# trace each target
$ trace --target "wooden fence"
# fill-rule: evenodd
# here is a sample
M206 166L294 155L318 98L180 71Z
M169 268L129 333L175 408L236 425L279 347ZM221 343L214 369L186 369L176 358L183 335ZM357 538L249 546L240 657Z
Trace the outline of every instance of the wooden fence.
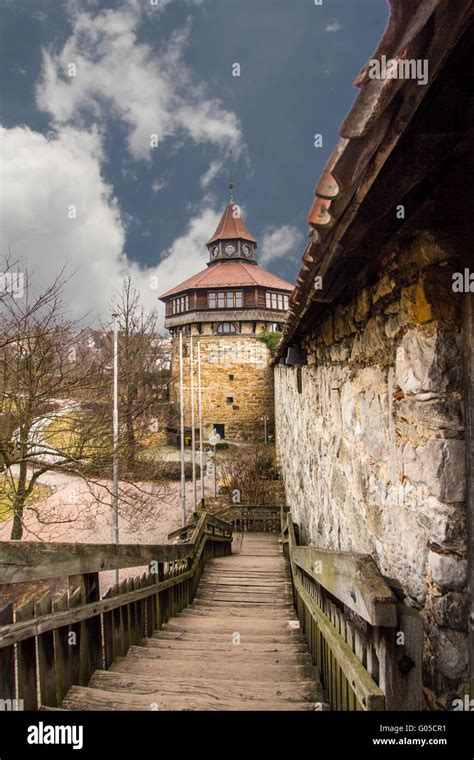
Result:
M321 549L298 545L291 517L283 509L281 515L284 550L289 559L297 614L314 662L317 667L332 710L422 710L422 683L421 672L423 635L421 618L415 610L398 602L390 587L381 575L370 555Z
M281 529L281 510L287 511L289 507L282 507L278 505L249 506L241 505L235 505L221 509L215 513L216 517L232 523L235 531L242 532L275 532L280 533Z
M60 705L71 685L87 685L95 669L107 669L116 657L125 655L129 647L149 635L192 601L205 564L209 558L231 554L232 525L205 513L186 528L184 542L159 545L118 545L70 544L8 541L0 543L0 584L68 577L67 590L53 603L50 589L38 599L29 598L13 611L11 602L0 610L0 709L15 709L36 710L40 706L54 707ZM148 566L148 572L133 579L125 580L111 588L100 600L99 587L99 571Z

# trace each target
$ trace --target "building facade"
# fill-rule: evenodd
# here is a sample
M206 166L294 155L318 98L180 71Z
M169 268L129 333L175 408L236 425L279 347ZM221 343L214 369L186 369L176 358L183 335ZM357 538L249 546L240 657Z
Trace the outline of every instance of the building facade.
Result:
M282 330L288 308L288 299L293 285L257 266L256 255L257 242L248 231L239 209L232 199L232 185L229 200L216 230L207 243L209 259L206 269L191 277L161 296L166 308L165 325L173 337L170 401L179 402L179 335L183 335L183 359L185 426L188 431L191 426L191 346L194 354L194 381L197 388L197 344L200 343L203 428L205 440L215 428L222 439L258 442L272 434L274 423L274 390L270 351L263 337ZM197 394L195 427L197 431Z

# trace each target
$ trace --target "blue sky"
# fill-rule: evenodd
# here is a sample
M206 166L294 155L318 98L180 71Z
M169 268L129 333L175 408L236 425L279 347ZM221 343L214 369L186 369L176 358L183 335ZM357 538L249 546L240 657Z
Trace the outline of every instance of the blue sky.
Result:
M2 248L27 262L39 284L54 276L65 259L73 275L67 297L73 311L103 313L122 276L130 270L147 304L155 303L157 295L205 266L207 253L202 244L211 235L226 200L230 172L236 185L235 199L242 207L248 228L258 239L262 265L292 282L298 269L307 233L306 217L316 181L338 137L338 127L357 93L351 83L376 46L387 23L387 0L324 0L320 7L311 0L181 0L128 0L113 2L42 0L1 0L1 184ZM314 148L314 133L323 134L323 148ZM234 63L240 64L240 77L232 76ZM158 147L150 147L151 135L157 135Z

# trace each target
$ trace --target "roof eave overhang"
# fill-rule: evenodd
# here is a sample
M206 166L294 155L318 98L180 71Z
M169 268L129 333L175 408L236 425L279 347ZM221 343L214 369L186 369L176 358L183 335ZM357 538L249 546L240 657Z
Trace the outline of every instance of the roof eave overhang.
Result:
M362 203L373 189L379 175L442 68L449 54L473 18L474 12L470 0L458 0L448 7L439 0L428 0L414 12L412 0L392 0L392 12L390 21L374 57L417 59L422 50L429 62L430 79L428 85L420 86L416 80L374 80L368 78L368 63L355 82L362 89L341 128L341 136L323 171L315 190L315 198L308 217L311 229L309 241L304 252L295 287L290 298L290 308L283 336L272 364L278 363L291 343L299 339L301 323L313 302L332 303L347 282L347 278L339 278L345 248L350 244L351 231ZM425 27L433 14L432 27L435 31L429 40ZM318 277L322 278L323 287L315 289L315 284L319 285Z

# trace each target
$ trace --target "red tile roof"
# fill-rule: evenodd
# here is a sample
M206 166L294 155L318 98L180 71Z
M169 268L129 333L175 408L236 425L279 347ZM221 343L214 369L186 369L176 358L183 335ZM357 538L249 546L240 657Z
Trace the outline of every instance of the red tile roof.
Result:
M220 221L214 234L207 243L208 245L219 240L238 239L243 239L252 242L256 244L256 240L248 231L242 216L239 215L239 208L234 202L229 202L224 211Z
M186 291L201 288L212 288L254 286L260 286L289 292L293 290L293 285L279 277L261 268L257 265L238 260L236 261L221 261L213 263L204 270L196 274L160 296L160 301Z

